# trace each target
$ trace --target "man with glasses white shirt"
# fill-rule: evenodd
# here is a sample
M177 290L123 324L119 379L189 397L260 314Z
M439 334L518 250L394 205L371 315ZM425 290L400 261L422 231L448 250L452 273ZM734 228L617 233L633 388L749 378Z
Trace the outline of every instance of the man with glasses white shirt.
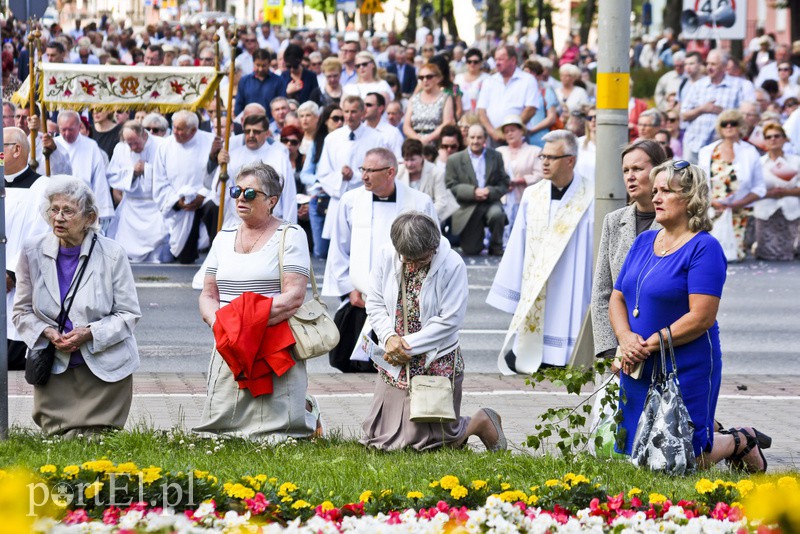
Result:
M594 204L594 189L592 181L575 173L577 138L570 132L563 129L547 133L541 155L543 180L525 189L506 250L498 268L486 302L495 308L514 315L498 358L498 368L505 374L532 374L541 366L565 366L569 361L590 301L592 280Z
M388 122L383 120L384 112L386 108L386 102L384 97L379 93L368 93L364 99L365 109L365 115L364 120L367 125L380 133L386 145L394 154L398 160L402 160L401 150L404 139L399 130Z

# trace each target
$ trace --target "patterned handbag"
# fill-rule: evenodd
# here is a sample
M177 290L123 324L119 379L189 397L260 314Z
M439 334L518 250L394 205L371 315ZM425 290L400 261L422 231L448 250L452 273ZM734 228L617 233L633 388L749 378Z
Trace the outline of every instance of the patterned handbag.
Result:
M694 426L682 398L677 373L677 369L670 329L667 328L667 343L673 370L668 375L666 368L666 355L664 338L659 330L660 360L655 362L650 386L637 427L631 455L631 462L640 467L647 467L654 471L661 471L671 475L682 475L693 472L697 466L692 441Z

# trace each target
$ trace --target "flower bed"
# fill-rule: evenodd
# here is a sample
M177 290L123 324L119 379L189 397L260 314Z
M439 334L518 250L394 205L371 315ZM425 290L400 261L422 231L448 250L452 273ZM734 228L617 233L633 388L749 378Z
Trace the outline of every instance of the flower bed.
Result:
M596 481L572 473L525 488L513 488L500 477L467 481L448 474L416 490L397 493L387 488L364 491L355 503L314 502L313 492L288 481L280 481L262 474L224 482L205 471L166 472L156 466L141 468L130 462L117 464L103 459L68 466L43 465L36 474L25 471L0 471L0 514L7 521L3 531L104 532L264 531L325 532L553 532L593 531L598 532L647 531L742 532L796 532L800 526L800 486L795 476L733 482L703 479L696 482L694 495L669 496L653 493L646 495L636 487L613 495Z

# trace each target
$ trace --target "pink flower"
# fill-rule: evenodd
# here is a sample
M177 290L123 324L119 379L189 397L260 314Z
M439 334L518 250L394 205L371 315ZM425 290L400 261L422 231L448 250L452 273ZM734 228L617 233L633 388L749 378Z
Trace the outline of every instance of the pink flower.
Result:
M402 524L402 520L400 517L400 512L394 510L389 512L389 517L387 521L387 524L392 525Z
M69 97L73 94L72 93L69 89L66 89L63 94L64 94L65 97Z
M78 524L82 523L86 523L90 521L90 519L88 515L84 509L78 509L74 510L68 511L64 520L64 523L68 525Z
M449 509L449 505L444 501L439 501L436 506L437 510L444 513L448 513Z
M245 499L245 503L248 510L255 515L262 514L266 509L270 503L266 499L262 492L258 492L253 499Z
M607 497L608 505L609 509L615 511L620 509L624 504L624 495L622 492L617 495L612 497L611 496Z
M160 95L161 94L157 91L153 91L150 96L153 98L158 98Z
M631 500L631 503L630 503L633 508L640 508L643 504L641 500L638 496L634 496Z
M116 525L119 521L121 513L120 509L112 505L108 509L104 510L102 520L104 524L112 525Z
M108 77L108 82L113 85L116 81L116 78L114 77Z
M469 509L465 506L458 508L452 508L450 512L450 518L460 523L466 523L469 519Z
M600 511L599 500L598 498L593 498L590 502L589 506L590 510L594 513L591 515L595 515L594 512Z
M131 504L128 509L128 511L138 511L142 512L146 511L148 507L148 503L144 501L140 501Z

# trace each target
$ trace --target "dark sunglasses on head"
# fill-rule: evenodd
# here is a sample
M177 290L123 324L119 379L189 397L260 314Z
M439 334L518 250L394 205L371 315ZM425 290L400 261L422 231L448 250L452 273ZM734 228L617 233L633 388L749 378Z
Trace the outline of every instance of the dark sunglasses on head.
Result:
M268 198L270 196L261 191L251 188L242 189L239 185L229 187L229 191L231 198L236 199L243 195L245 200L251 201L255 199L258 194L261 194Z
M342 116L330 116L330 120L332 120L335 122L342 122L344 121L344 117Z
M686 169L691 165L688 161L684 160L678 160L673 163L673 168L677 171L681 171Z
M731 120L732 121L722 121L720 124L722 128L731 127L738 127L739 125L739 121L735 121Z
M288 144L292 146L296 146L299 145L300 141L296 139L292 139L284 137L281 138L281 143Z

